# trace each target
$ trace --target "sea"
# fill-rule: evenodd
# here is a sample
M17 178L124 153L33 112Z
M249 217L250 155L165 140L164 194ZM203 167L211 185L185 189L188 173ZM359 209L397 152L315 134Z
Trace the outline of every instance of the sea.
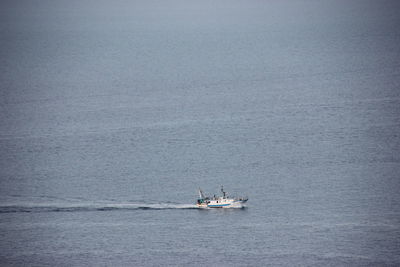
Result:
M34 0L2 0L0 4L0 266L400 266L400 1L381 0ZM248 196L247 208L237 209L199 209L195 206L199 187L209 196L220 193L221 184L229 195Z

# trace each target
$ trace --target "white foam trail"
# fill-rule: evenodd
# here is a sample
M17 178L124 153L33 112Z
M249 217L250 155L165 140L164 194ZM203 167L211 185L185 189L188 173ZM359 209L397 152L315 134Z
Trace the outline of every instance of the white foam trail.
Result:
M89 211L120 210L142 210L151 209L155 210L172 209L197 209L197 206L193 204L184 204L162 203L98 203L94 202L76 203L64 203L49 202L45 203L4 203L0 204L0 213L21 212L54 212L63 211L67 212L82 211Z

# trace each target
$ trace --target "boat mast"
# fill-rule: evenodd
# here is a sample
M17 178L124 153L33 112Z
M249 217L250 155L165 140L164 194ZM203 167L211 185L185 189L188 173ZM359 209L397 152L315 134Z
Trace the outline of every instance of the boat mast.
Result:
M199 187L199 198L201 199L205 199L205 197L203 192Z
M223 187L223 185L221 185L221 191L223 195L223 198L227 197L226 196L226 192L224 192Z

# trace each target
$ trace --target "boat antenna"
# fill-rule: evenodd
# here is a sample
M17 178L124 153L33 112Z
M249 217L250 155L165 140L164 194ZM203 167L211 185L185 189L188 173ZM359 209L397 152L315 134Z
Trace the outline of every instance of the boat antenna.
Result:
M221 185L221 192L223 193L223 197L227 196L226 195L226 192L224 192L223 187L223 185Z

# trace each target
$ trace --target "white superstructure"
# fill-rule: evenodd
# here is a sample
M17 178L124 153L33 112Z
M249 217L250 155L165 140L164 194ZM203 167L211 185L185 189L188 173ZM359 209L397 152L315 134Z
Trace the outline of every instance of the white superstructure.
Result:
M234 198L228 197L222 186L221 187L222 196L218 196L218 197L214 195L212 198L206 197L201 189L199 189L199 198L197 201L197 206L200 208L240 208L244 207L245 203L247 202L248 198Z

